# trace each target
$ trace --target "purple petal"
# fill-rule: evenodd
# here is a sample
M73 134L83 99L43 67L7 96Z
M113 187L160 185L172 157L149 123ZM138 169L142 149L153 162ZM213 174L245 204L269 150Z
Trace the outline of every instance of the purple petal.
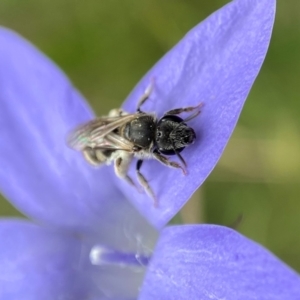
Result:
M153 258L149 266L139 299L174 299L178 300L183 299L241 299L280 300L285 299L294 300L299 299L300 291L300 278L296 273L265 249L236 232L228 228L212 225L201 225L197 226L177 226L164 229L155 250Z
M157 237L157 233L120 194L113 184L107 168L94 169L86 163L80 154L68 148L65 143L66 134L77 124L93 116L84 100L74 89L62 73L46 58L29 44L14 33L5 29L0 29L0 106L1 137L0 158L0 188L4 195L21 210L30 217L57 225L87 229L89 233L97 236L98 241L125 251L136 249L137 243L147 244L147 247L152 247Z
M135 110L138 100L154 78L154 89L149 99L142 108L145 111L155 111L160 116L165 112L171 109L188 106L194 106L202 102L204 106L200 115L189 123L195 130L198 138L195 144L181 152L188 165L188 175L184 177L180 170L170 169L154 161L147 162L143 165L142 172L148 180L158 198L159 207L155 208L152 201L144 194L139 194L125 184L118 182L122 189L145 216L157 227L161 227L176 214L197 188L202 184L214 167L221 155L236 124L246 98L264 60L269 43L274 20L275 8L275 0L237 0L232 2L213 14L187 34L180 43L176 46L149 71L129 96L124 108L131 112Z
M90 239L64 231L52 230L35 225L26 221L16 220L0 220L0 264L1 268L0 279L0 299L8 299L37 300L70 299L76 300L89 299L120 299L136 299L139 288L143 279L144 267L128 268L122 265L111 265L105 264L91 265L90 252L94 244Z
M81 255L84 251L80 241L74 237L61 233L54 232L23 221L2 220L0 223L0 238L1 242L0 253L1 274L0 277L0 299L21 299L25 300L30 299L87 299L91 285L84 271L85 261L80 266L80 259Z
M36 219L69 226L94 226L114 207L118 207L119 203L123 200L111 181L107 168L95 169L88 165L80 154L68 148L65 141L68 132L80 123L92 118L92 113L85 101L56 66L28 43L14 33L2 27L0 34L0 119L1 126L0 143L0 188L2 193L25 214Z

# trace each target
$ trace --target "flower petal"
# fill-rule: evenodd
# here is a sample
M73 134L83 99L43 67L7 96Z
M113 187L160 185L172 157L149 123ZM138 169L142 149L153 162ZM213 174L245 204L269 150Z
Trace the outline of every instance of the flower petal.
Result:
M0 253L0 263L1 267L0 282L0 299L52 299L87 299L90 292L91 285L86 276L84 269L85 262L79 260L85 250L79 239L65 234L52 231L42 228L25 221L2 220L0 223L0 238L1 242Z
M156 232L123 197L113 184L110 174L106 167L95 169L88 165L80 155L66 146L65 139L67 134L75 125L92 117L92 113L84 100L76 91L62 73L46 58L29 44L13 32L2 28L0 32L0 119L1 125L0 146L0 188L4 195L21 210L30 217L57 225L88 230L89 234L96 236L97 240L112 247L125 251L134 251L139 243L152 248L157 236Z
M212 225L199 225L197 226L177 226L164 229L162 233L149 266L139 299L174 299L178 300L183 299L240 299L247 300L254 299L267 300L298 299L300 294L300 277L292 270L269 252L259 245L249 240L238 233L228 228Z
M25 214L36 219L69 226L95 226L113 207L117 207L123 198L113 184L106 168L95 169L88 165L81 155L66 146L66 135L75 126L93 117L91 110L80 94L75 90L67 79L57 67L27 42L11 31L1 28L0 33L0 119L1 126L0 143L0 188L2 193Z
M0 264L1 268L0 279L0 299L44 300L63 299L99 299L103 300L108 299L136 299L139 287L143 278L143 272L142 268L134 269L117 266L104 265L96 266L92 265L90 259L90 252L92 244L82 236L71 234L65 231L52 230L35 225L27 221L15 220L0 220Z
M138 100L154 78L154 88L149 100L141 107L145 111L155 111L160 116L168 110L180 107L193 106L203 102L202 114L188 123L195 129L197 137L196 143L182 152L182 156L186 159L189 174L185 177L180 170L167 168L159 163L154 161L145 163L141 171L145 175L158 198L159 207L155 208L152 201L144 194L138 194L133 189L122 183L118 183L124 191L143 214L157 227L161 227L169 221L191 196L194 191L202 184L214 167L221 155L236 124L245 100L260 69L266 54L269 43L274 20L275 8L275 0L235 0L213 14L193 29L164 57L150 70L132 92L124 106L129 111L134 111Z

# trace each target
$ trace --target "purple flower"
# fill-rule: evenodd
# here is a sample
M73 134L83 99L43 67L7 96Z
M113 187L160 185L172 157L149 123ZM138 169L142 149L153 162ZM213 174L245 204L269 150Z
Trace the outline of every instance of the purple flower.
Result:
M0 29L0 167L0 190L17 208L34 221L15 219L1 219L0 224L0 299L71 299L234 299L298 299L300 294L300 277L266 250L230 229L212 225L176 226L163 228L210 173L220 156L234 128L245 100L263 62L269 43L275 13L275 0L236 0L222 8L192 30L160 61L149 71L129 96L123 108L133 113L138 99L150 82L155 77L154 91L143 109L156 111L159 116L169 109L205 103L201 115L190 122L197 133L197 142L182 153L187 160L189 175L183 176L180 171L167 168L154 161L146 161L142 170L158 197L159 207L155 208L151 199L116 178L109 167L94 169L87 164L80 154L65 146L66 134L77 125L94 117L87 104L62 73L44 56L16 34L6 29Z

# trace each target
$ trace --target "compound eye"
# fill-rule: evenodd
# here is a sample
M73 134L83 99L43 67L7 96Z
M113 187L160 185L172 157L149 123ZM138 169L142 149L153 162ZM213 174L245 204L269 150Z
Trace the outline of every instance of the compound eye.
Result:
M184 143L187 145L194 143L195 139L196 139L196 135L193 129L190 128L190 130L188 130L186 136L184 138Z

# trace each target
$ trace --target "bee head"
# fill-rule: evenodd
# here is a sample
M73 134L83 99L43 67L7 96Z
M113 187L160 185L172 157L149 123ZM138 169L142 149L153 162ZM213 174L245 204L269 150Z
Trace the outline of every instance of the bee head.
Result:
M171 140L173 144L176 150L187 146L194 143L196 136L195 132L192 128L188 126L184 123L180 123L171 131L170 136L170 142Z
M156 134L156 147L159 152L163 154L170 155L174 155L180 152L187 146L193 144L196 138L195 131L185 123L183 121L180 117L173 115L167 115L160 119L157 125Z

